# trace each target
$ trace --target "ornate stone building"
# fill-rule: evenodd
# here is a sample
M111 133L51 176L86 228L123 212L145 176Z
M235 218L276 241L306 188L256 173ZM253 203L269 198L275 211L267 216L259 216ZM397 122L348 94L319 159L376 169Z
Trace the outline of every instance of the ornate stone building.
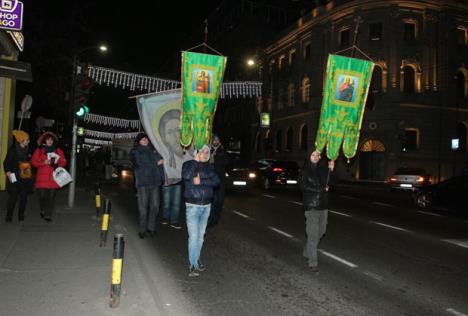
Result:
M376 63L373 75L372 84L362 126L360 142L356 156L349 163L341 158L338 164L338 174L343 179L370 180L384 180L399 167L422 167L432 175L435 181L449 177L459 172L467 159L468 99L468 1L442 0L347 0L335 0L319 5L278 36L276 40L264 49L259 73L264 84L263 97L257 101L256 117L262 112L271 113L271 125L269 129L261 128L256 122L252 126L252 134L256 135L255 148L257 158L263 157L294 160L302 163L308 150L313 148L320 113L328 53L338 53L352 45L357 17L361 17L356 45ZM452 150L452 139L458 139L460 149ZM349 51L341 53L349 56ZM365 56L356 54L360 59Z

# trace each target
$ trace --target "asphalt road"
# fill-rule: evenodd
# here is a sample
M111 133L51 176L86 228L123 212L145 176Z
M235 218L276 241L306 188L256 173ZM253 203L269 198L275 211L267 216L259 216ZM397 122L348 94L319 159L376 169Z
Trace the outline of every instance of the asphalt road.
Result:
M189 314L196 315L468 315L468 218L434 212L422 212L413 207L409 195L389 192L377 188L347 186L332 193L327 233L320 245L319 274L310 273L301 250L305 241L303 211L299 193L293 190L275 189L268 192L256 189L249 194L238 192L227 194L221 223L207 232L201 258L207 269L199 278L188 278L186 229L175 230L167 226L160 226L155 239L135 240L141 248L137 253L139 260L145 267L150 290L169 315ZM112 199L129 234L136 234L136 204L134 192L130 183L106 186L104 190ZM164 261L156 267L153 262L155 253Z

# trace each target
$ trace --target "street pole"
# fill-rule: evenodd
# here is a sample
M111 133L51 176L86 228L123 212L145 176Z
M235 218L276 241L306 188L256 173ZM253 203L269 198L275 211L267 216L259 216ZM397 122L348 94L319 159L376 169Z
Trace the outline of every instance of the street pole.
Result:
M71 176L73 180L69 185L68 198L68 207L73 209L74 205L75 194L76 180L76 154L77 132L77 126L78 122L74 113L74 102L75 97L74 93L76 81L77 67L77 55L73 55L73 64L72 81L70 97L70 107L73 121L72 138L71 156L70 163L70 170Z

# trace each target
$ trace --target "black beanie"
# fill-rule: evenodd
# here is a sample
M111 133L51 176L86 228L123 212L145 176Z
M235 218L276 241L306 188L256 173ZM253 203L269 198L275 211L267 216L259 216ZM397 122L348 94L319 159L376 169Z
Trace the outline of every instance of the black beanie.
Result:
M146 133L142 132L138 134L135 140L135 143L138 144L140 144L138 143L142 140L140 139L147 138L148 138L149 141L149 139Z

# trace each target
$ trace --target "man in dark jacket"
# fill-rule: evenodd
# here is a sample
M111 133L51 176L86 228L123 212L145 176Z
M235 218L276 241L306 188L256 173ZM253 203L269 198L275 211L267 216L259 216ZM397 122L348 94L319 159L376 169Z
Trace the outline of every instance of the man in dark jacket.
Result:
M218 224L221 214L223 207L225 195L225 179L227 160L226 153L224 148L218 136L214 134L211 149L210 159L210 163L213 164L215 171L217 175L220 180L220 184L214 190L214 194L213 203L208 222L208 227Z
M220 181L214 170L213 166L209 163L210 149L207 145L204 145L201 150L195 152L194 160L191 160L184 163L182 169L182 176L185 186L184 196L186 204L186 220L188 233L189 277L199 276L199 272L204 270L204 267L199 260L204 238L208 218L210 214L211 203L213 199L213 188L219 185Z
M145 233L148 232L152 238L155 232L156 220L159 211L160 199L160 188L164 180L163 160L160 154L150 145L148 137L145 133L141 133L137 136L134 148L130 151L130 158L134 168L135 186L137 187L138 197L139 223L139 236L141 239L145 238Z
M317 247L326 230L328 214L328 171L326 165L319 164L320 158L320 153L314 150L311 154L306 162L302 172L300 184L301 190L303 194L303 203L305 211L307 241L302 254L308 259L308 264L313 272L318 272ZM329 161L328 168L333 172L334 165L334 161Z

